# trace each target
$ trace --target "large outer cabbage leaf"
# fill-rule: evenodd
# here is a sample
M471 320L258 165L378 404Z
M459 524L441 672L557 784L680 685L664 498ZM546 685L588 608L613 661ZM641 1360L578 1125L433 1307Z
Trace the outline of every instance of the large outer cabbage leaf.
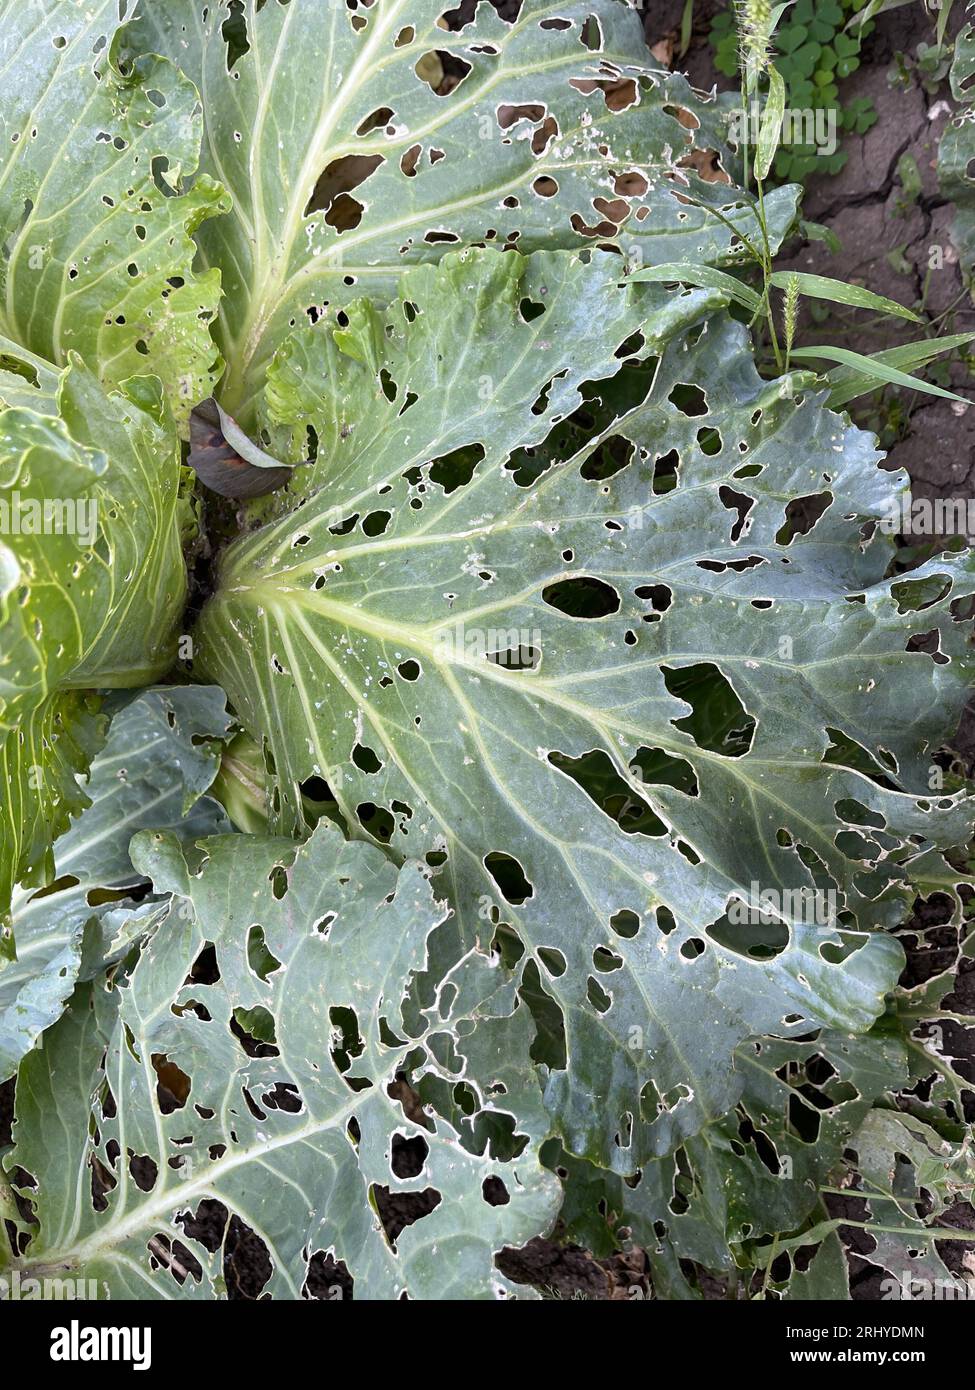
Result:
M376 833L399 855L448 854L443 883L457 909L458 951L507 927L519 940L564 1019L567 1064L551 1057L546 1097L568 1149L627 1174L733 1106L742 1085L729 1060L745 1036L771 1032L792 1038L815 1022L848 1032L869 1028L901 969L901 946L877 929L899 922L910 899L910 860L963 839L971 819L959 799L928 797L931 753L965 699L965 638L949 604L972 590L964 562L946 557L902 580L885 578L894 547L875 524L902 483L878 469L872 440L829 411L803 378L767 383L756 374L744 329L714 309L715 294L619 285L616 258L468 250L404 274L400 300L381 313L365 302L349 307L346 329L310 328L288 340L269 373L268 405L281 430L318 437L318 456L273 503L278 518L225 551L217 592L200 619L197 649L205 675L222 683L248 730L270 748L278 825L301 831L302 782L325 779L354 834ZM768 890L779 893L764 925L737 924L728 916ZM911 637L935 630L940 647L916 650Z
M378 848L344 841L338 829L322 825L305 845L245 834L203 839L190 851L171 833L142 832L133 843L133 859L161 891L176 894L172 912L145 947L124 988L92 994L82 985L65 1014L21 1065L9 1175L23 1169L38 1225L21 1264L27 1272L55 1263L123 1298L209 1297L223 1289L220 1251L191 1240L190 1219L204 1199L217 1200L262 1237L273 1265L266 1292L285 1298L300 1298L309 1262L319 1250L345 1262L361 1299L500 1297L515 1290L493 1267L494 1252L546 1230L558 1211L558 1183L539 1163L537 1149L545 1121L538 1084L527 1058L533 1023L501 966L473 952L442 982L425 1014L413 998L415 977L427 970L428 940L446 915L420 865L397 870ZM464 1083L484 1118L515 1115L512 1152L503 1160L464 1144L456 1128L429 1111L407 1113L403 1082L427 1070ZM379 1219L384 1197L426 1193L425 1212L391 1240ZM486 1069L473 1076L467 1058L476 1049ZM414 1156L412 1177L404 1174L403 1146ZM103 1195L93 1202L92 1172Z
M177 827L181 837L213 834L227 826L218 804L202 797L218 772L221 742L230 726L223 693L212 687L174 687L144 692L113 715L106 745L94 761L85 789L91 803L54 845L54 880L37 891L19 888L13 894L12 916L18 959L0 966L0 1080L8 1078L43 1030L58 1018L78 979L98 974L115 945L115 926L124 927L126 941L132 929L131 893L146 883L134 870L129 855L129 841L139 829ZM147 917L156 900L147 899Z
M36 386L10 371L0 381L0 441L0 494L7 509L0 551L0 955L12 953L9 913L11 891L17 881L38 887L53 879L52 842L88 801L79 780L104 737L105 725L89 692L95 688L138 687L161 677L173 662L187 585L181 545L191 516L181 492L178 438L153 380L142 378L130 387L139 404L122 392L107 394L91 371L74 358L59 376L11 346L10 351L37 380Z
M451 243L516 244L521 249L615 243L632 259L726 261L742 250L731 228L759 235L753 205L740 190L699 179L692 162L706 149L723 148L718 106L697 99L683 77L650 69L637 16L615 0L573 0L560 6L525 0L513 22L504 22L486 2L460 31L447 29L440 0L377 0L373 5L306 0L230 6L209 0L170 0L143 6L141 47L167 55L195 82L202 96L206 126L201 168L231 192L234 212L201 227L198 239L207 263L222 271L225 298L216 334L228 367L220 398L232 415L249 419L270 357L295 324L364 293L381 301L392 298L401 267L439 257ZM775 247L794 218L797 189L775 190L765 201L771 242Z
M214 182L201 175L189 194L178 194L183 180L197 168L202 126L198 96L192 84L165 58L129 54L127 44L135 0L2 0L0 7L0 68L3 90L0 130L0 333L58 366L74 350L102 380L114 384L140 372L160 375L176 416L185 416L195 402L209 395L220 363L208 328L219 297L219 273L194 274L192 233L202 220L228 208L229 202Z

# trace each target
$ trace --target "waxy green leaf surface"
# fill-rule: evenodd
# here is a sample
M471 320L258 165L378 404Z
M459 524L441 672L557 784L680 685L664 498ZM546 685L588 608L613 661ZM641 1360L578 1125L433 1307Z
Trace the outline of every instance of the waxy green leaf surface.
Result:
M267 400L281 433L318 438L318 456L272 504L277 519L225 552L217 594L202 613L197 649L205 675L223 684L252 735L267 741L276 771L280 825L301 830L301 783L324 778L354 832L375 834L403 856L445 851L444 889L457 908L458 950L508 924L527 950L564 1019L567 1064L549 1072L546 1099L568 1148L623 1173L668 1150L734 1105L741 1086L729 1063L735 1047L751 1033L803 1034L813 1022L848 1031L868 1029L902 968L901 947L877 929L900 921L910 900L909 862L926 848L963 840L971 815L958 799L928 797L929 764L941 731L964 700L965 641L947 605L971 590L964 566L948 558L899 581L885 579L892 543L876 526L899 483L878 469L872 443L794 381L763 383L753 367L744 330L713 309L716 293L619 285L615 258L471 251L407 273L389 311L352 305L345 330L311 329L291 339L270 370ZM780 894L765 924L736 924L728 909L758 908L756 884ZM939 628L939 652L908 651L912 636ZM785 895L803 889L820 905L814 915Z
M436 0L378 0L374 5L246 0L233 17L226 5L198 0L170 0L145 6L139 22L143 50L166 54L199 88L207 122L200 168L233 196L232 214L201 226L198 237L207 265L220 269L225 296L216 335L228 367L220 392L222 405L240 420L249 419L270 358L295 325L362 294L388 302L404 266L437 259L452 246L484 242L524 249L616 243L630 261L722 261L735 258L742 246L731 228L760 235L751 199L726 183L708 184L690 167L692 154L724 149L719 108L696 97L684 78L648 68L639 19L622 4L598 0L556 6L525 0L513 22L503 21L487 3L460 29L448 29ZM771 241L776 245L794 218L796 189L771 192L766 203Z
M36 387L11 371L0 382L0 441L0 491L7 511L0 552L0 955L13 953L9 922L10 894L17 881L37 888L53 878L50 845L88 801L78 782L104 738L105 725L89 692L96 687L139 687L163 676L175 658L175 640L186 596L186 576L181 544L190 524L189 506L181 494L178 438L155 383L144 379L131 385L132 396L106 392L76 357L60 376L13 349L11 354L37 375Z
M265 837L236 835L206 839L187 849L170 833L141 833L133 846L134 861L175 904L120 989L100 998L81 987L66 1014L20 1068L13 1163L37 1179L30 1191L39 1224L22 1265L27 1273L53 1261L120 1298L208 1297L223 1291L221 1253L192 1238L192 1218L203 1201L218 1202L261 1236L272 1262L266 1293L297 1299L316 1251L344 1262L361 1299L501 1297L517 1291L493 1266L494 1253L548 1228L558 1211L558 1184L537 1162L541 1096L526 1057L532 1034L531 1020L500 965L474 953L458 964L422 1015L411 997L415 976L426 969L429 937L446 916L419 865L398 872L377 848L345 842L336 828L321 826L303 847ZM406 1113L402 1080L427 1071L467 1084L482 1115L513 1114L516 1156L503 1161L464 1145L452 1125L429 1111ZM425 1209L394 1237L382 1225L383 1201L407 1193L426 1194ZM423 1160L407 1177L403 1150ZM91 1165L105 1195L93 1204ZM472 1075L471 1051L484 1069Z
M225 828L225 817L214 801L199 802L218 770L220 742L228 733L224 694L214 687L175 687L147 692L114 714L105 746L96 758L83 790L91 802L55 845L53 879L42 889L17 888L13 894L12 917L18 959L0 966L0 1080L8 1077L45 1028L58 1018L78 979L97 975L116 950L115 929L126 939L133 924L131 890L146 883L134 870L129 855L130 840L139 829L177 827L181 836L204 835ZM154 899L146 901L147 915L157 906Z
M196 89L167 59L132 52L128 23L137 8L135 0L4 0L0 7L0 80L3 94L0 136L0 333L60 367L74 351L103 382L114 384L136 374L157 373L177 416L184 419L195 402L209 395L220 366L209 328L219 298L219 273L194 274L192 233L204 219L228 209L230 201L212 179L197 177L191 194L181 194L181 182L196 170L203 124Z

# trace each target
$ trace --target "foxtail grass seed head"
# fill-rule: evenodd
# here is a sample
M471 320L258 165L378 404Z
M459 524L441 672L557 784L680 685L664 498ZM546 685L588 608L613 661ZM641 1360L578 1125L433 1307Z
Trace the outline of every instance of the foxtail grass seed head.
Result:
M768 68L771 55L771 37L772 17L771 6L767 0L735 0L735 15L739 38L739 59L742 70L748 80L749 88Z
M799 299L799 282L797 274L792 274L789 279L785 295L784 318L784 332L786 352L791 352L794 340L798 317Z

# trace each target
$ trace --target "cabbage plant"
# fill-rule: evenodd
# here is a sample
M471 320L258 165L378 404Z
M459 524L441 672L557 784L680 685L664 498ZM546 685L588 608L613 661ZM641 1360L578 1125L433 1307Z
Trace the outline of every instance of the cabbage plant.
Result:
M225 1297L227 1223L250 1228L267 1251L266 1293L297 1300L323 1260L369 1299L526 1297L510 1252L557 1228L601 1255L634 1243L646 1251L657 1298L700 1297L695 1268L798 1299L848 1296L843 1254L825 1198L843 1161L881 1203L886 1154L909 1152L918 1184L966 1172L957 1074L940 1062L929 1111L900 1114L891 1098L920 1074L916 1028L939 1017L948 977L916 994L900 987L903 928L918 894L945 893L959 925L971 796L947 785L935 756L959 720L969 678L970 554L941 554L904 573L886 522L907 484L836 404L838 385L805 370L759 372L736 270L760 236L770 257L796 222L798 189L750 192L724 136L728 105L644 64L638 20L616 0L446 12L424 0L197 0L2 3L4 85L0 153L3 272L0 469L7 506L0 543L1 1079L17 1078L12 1146L0 1155L1 1269L95 1280L113 1298ZM942 1230L900 1187L901 1216L883 1221L888 1269L920 1246L933 1270Z

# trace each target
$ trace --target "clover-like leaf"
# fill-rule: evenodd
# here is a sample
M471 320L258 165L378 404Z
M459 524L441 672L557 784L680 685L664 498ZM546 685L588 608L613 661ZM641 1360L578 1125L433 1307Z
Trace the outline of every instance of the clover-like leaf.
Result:
M801 377L767 384L755 373L744 329L713 309L714 291L669 295L654 285L619 286L613 257L469 251L404 274L400 299L383 314L364 304L348 308L348 328L295 334L271 369L267 400L281 431L318 439L318 455L272 503L273 523L230 545L196 638L203 671L223 685L246 726L272 753L276 817L289 834L302 828L302 784L323 778L353 831L375 835L401 856L448 853L444 886L457 910L458 950L511 929L563 1015L566 1062L552 1061L546 1097L569 1150L627 1174L734 1105L741 1086L729 1059L747 1035L808 1033L811 1021L849 1032L868 1029L898 977L903 951L881 928L902 920L913 858L964 839L971 817L959 798L929 796L931 751L964 702L966 646L949 605L972 590L965 564L949 557L901 579L886 579L893 545L878 525L898 488L866 437L829 411Z
M697 176L706 150L723 151L719 106L697 99L684 78L649 69L639 21L625 6L605 0L574 0L557 7L526 0L509 22L484 3L464 25L436 0L388 0L344 6L313 0L232 5L193 0L147 5L140 21L145 51L165 53L198 85L207 115L201 169L229 188L234 212L199 228L199 240L208 264L222 271L225 298L216 335L227 364L221 404L243 423L252 415L268 362L293 327L363 293L388 302L402 267L439 258L449 246L488 242L527 249L613 243L632 259L705 262L735 258L742 246L733 229L759 235L753 204L741 191ZM765 204L772 244L778 244L794 218L797 189L768 194Z
M532 1122L545 1124L538 1084L524 1058L532 1035L531 1019L500 965L472 954L435 986L431 1006L420 1012L415 991L418 975L428 976L428 941L446 915L419 865L398 872L378 848L344 841L337 829L322 825L304 846L260 836L222 835L185 848L172 834L143 832L134 840L133 859L161 891L175 894L173 908L119 988L94 999L82 985L64 1016L20 1066L13 1151L6 1166L37 1215L31 1243L18 1262L26 1270L53 1261L103 1285L112 1297L210 1296L222 1287L220 1251L191 1237L200 1202L217 1202L260 1235L272 1263L267 1293L300 1298L311 1258L322 1251L345 1263L359 1297L378 1299L505 1296L516 1291L493 1266L494 1252L544 1231L556 1217L558 1184L539 1164ZM410 1079L426 1070L461 1081L483 1117L509 1115L507 1157L479 1150L444 1119L411 1103ZM414 1197L403 1230L391 1231L389 1203ZM507 1041L500 1057L476 1042L500 1026ZM475 1076L465 1054L477 1046L486 1071Z

